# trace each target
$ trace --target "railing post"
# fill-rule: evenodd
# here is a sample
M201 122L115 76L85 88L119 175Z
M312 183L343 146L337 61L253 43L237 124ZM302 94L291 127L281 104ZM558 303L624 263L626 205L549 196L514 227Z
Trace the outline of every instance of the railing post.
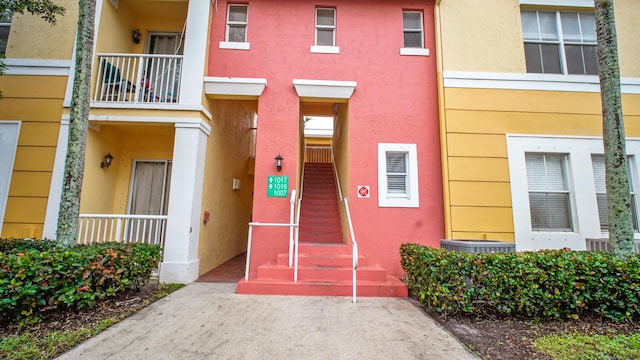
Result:
M248 281L249 276L250 262L251 255L252 239L252 226L253 226L250 222L249 226L248 235L248 241L246 258L245 273L245 281Z
M288 263L289 269L292 265L293 246L294 244L293 235L294 231L293 226L289 226L289 259ZM294 224L294 213L295 207L296 191L294 188L291 193L290 206L290 219L289 224Z

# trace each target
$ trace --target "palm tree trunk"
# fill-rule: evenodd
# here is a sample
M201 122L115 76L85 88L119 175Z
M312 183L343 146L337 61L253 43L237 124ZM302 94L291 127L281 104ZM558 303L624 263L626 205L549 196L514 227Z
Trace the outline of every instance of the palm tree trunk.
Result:
M57 230L57 240L68 246L73 246L76 241L80 203L80 196L82 187L90 102L91 71L93 56L95 17L95 11L96 5L95 0L79 0L79 17L77 31L75 74L71 103L68 147L65 165L62 192Z
M614 253L618 258L626 258L634 253L634 234L630 202L629 182L626 152L624 126L621 101L620 75L614 14L614 0L594 0L597 35L597 48L600 78L603 120L603 139L604 145L609 222L609 240Z

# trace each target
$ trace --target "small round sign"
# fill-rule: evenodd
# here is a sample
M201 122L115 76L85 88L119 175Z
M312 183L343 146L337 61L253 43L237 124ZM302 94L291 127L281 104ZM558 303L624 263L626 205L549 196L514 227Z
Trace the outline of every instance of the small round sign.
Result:
M370 196L370 190L369 186L358 186L357 193L358 191L358 198L369 198Z

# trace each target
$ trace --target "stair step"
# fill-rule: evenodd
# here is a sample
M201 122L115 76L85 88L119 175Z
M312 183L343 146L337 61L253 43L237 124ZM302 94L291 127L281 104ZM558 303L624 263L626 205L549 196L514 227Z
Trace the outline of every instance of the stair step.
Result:
M303 244L299 244L299 254L312 254L329 256L330 255L351 255L353 250L350 246L343 243L324 243L320 242L316 243L310 242Z
M351 280L341 281L303 281L299 280L296 284L292 281L272 280L252 280L246 281L243 279L238 284L237 294L285 295L310 296L352 296L352 284ZM368 297L408 297L408 291L407 286L398 279L389 275L385 281L372 281L356 280L356 290L357 296Z
M299 242L330 243L342 243L343 239L342 233L327 233L307 232L299 231Z
M298 279L306 281L335 281L348 280L352 278L352 266L343 267L319 266L309 265L298 265ZM288 267L288 265L264 264L258 267L257 274L257 279L262 280L292 280L294 276L294 267ZM358 278L364 281L384 281L386 278L386 270L378 265L370 265L368 266L359 266L357 272Z
M299 253L298 258L298 266L320 266L343 267L348 267L352 266L352 255L329 255L306 253ZM276 259L276 264L279 265L288 266L288 260L289 258L288 253L279 253ZM358 265L363 266L367 265L366 258L360 255L358 258Z
M318 224L310 223L300 224L300 232L307 233L317 233L321 234L328 233L334 234L342 236L343 233L339 224L333 224L329 225L320 223Z

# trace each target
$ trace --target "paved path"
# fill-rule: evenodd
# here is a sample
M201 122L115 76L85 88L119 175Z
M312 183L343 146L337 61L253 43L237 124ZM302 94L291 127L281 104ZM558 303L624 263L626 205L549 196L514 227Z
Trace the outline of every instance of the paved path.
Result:
M331 359L444 359L448 360L477 359L462 345L427 316L408 299L386 298L359 298L357 304L350 303L351 297L296 297L235 295L236 284L192 283L151 305L64 354L59 359L261 359Z

